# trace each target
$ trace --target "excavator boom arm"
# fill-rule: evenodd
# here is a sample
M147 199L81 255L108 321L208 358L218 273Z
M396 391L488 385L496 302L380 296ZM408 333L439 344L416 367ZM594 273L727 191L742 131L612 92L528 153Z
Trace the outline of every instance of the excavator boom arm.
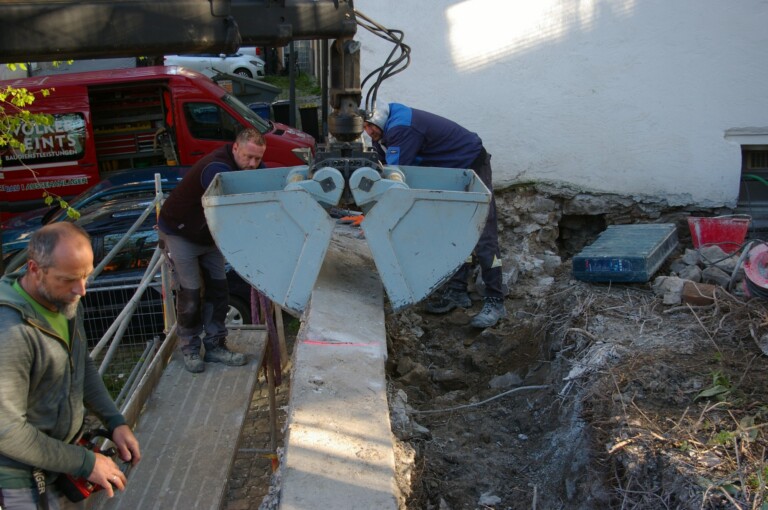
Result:
M111 0L43 0L23 2L0 1L0 17L3 21L3 28L0 32L0 62L22 62L158 55L182 53L234 53L241 45L259 45L282 46L292 40L349 37L355 34L356 24L351 1L333 0Z

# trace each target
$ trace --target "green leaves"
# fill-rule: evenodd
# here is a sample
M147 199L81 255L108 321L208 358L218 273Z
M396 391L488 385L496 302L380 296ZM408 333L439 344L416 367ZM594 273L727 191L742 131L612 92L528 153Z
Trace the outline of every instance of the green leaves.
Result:
M25 88L14 88L10 86L0 89L0 150L7 147L22 153L26 151L26 146L16 138L15 134L26 124L52 125L54 117L50 114L32 113L27 109L36 99L35 94L30 92ZM43 89L38 93L43 97L48 97L53 89Z
M731 384L728 379L721 371L717 370L712 373L713 381L712 386L700 392L694 399L694 401L703 398L714 398L720 401L725 401L730 393L731 391Z
M44 201L46 206L53 206L54 201L58 201L58 204L60 208L65 210L68 217L74 220L79 220L80 214L77 210L73 208L64 200L62 198L47 191L43 192Z
M71 207L67 206L66 208L66 212L68 217L74 220L76 220L80 218L80 212L75 209Z

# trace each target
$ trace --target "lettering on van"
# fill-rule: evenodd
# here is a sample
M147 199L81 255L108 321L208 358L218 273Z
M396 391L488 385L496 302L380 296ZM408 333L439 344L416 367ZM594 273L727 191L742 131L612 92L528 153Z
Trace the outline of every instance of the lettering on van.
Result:
M10 193L17 192L24 190L25 191L73 186L88 185L88 177L83 176L75 178L51 180L29 183L22 185L21 184L5 185L0 184L0 192Z
M83 157L85 149L86 127L84 116L79 113L70 113L68 114L52 114L53 122L49 125L38 124L33 122L21 122L15 129L12 134L25 147L26 151L7 151L1 155L3 167L18 166L22 164L34 164L77 160Z

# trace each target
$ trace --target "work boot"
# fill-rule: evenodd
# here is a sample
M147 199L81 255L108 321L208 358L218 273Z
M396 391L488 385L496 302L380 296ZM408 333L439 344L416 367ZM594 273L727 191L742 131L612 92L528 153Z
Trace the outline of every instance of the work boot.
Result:
M427 302L424 308L428 313L439 314L446 313L458 307L467 308L471 307L472 303L471 299L466 291L464 290L453 289L449 288L436 298Z
M184 363L186 370L192 373L199 373L203 372L205 368L204 363L201 359L199 353L195 352L194 353L184 354Z
M246 364L247 360L245 354L234 352L228 349L224 343L210 348L206 347L204 358L204 362L211 362L222 363L229 366L241 366Z
M500 319L506 317L506 313L503 298L486 297L484 300L484 304L482 310L474 317L470 323L471 326L477 328L487 328L496 325Z

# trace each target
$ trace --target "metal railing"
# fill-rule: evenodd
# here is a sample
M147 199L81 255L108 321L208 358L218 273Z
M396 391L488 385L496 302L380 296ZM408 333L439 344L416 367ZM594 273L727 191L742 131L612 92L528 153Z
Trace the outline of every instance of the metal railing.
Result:
M166 259L160 248L156 247L143 275L139 277L135 271L123 277L105 278L106 284L97 279L114 258L126 245L137 230L153 211L158 212L164 196L159 179L156 177L156 192L155 197L120 240L100 262L89 279L90 286L83 300L86 312L84 324L91 348L91 356L99 365L99 371L119 407L129 400L164 341L174 321L172 310L173 306L171 293L166 291L163 282L169 280L166 276Z

